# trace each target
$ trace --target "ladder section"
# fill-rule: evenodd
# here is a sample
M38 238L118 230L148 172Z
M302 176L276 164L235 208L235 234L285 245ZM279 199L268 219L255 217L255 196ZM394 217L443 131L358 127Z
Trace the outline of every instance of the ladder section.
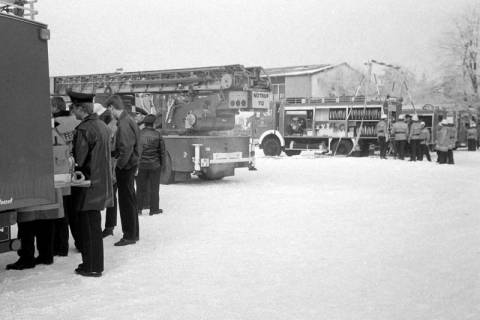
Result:
M241 65L229 65L223 66L183 69L114 73L93 74L87 75L65 76L52 77L52 94L65 95L68 88L78 92L97 94L100 93L162 93L167 94L171 93L206 92L212 92L224 90L250 90L256 88L269 89L269 79L261 78L262 68L260 67L245 68Z
M0 0L0 13L4 13L13 15L21 17L25 17L35 21L35 17L39 12L35 10L34 5L38 0Z

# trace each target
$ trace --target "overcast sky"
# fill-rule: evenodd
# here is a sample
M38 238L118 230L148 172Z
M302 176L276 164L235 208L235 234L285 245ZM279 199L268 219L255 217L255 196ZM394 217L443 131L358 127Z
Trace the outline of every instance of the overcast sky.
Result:
M364 61L374 59L405 66L418 74L435 70L435 48L444 29L456 11L471 0L257 0L224 0L195 1L179 0L164 1L160 0L39 0L36 7L39 11L38 20L49 25L51 36L49 44L51 75L56 75L112 72L121 67L126 71L180 68L230 64L259 65L267 67L348 62L353 66L361 68Z

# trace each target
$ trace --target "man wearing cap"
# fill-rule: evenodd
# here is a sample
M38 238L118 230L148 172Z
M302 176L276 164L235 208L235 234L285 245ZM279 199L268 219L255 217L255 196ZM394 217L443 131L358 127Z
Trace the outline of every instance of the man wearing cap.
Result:
M387 117L386 113L381 115L381 120L377 123L376 128L376 132L380 150L380 158L382 159L386 159L386 147L387 127L387 123L386 121Z
M165 159L165 147L163 139L159 131L155 130L153 126L156 119L155 115L149 114L143 119L143 123L145 126L140 132L140 143L142 152L140 157L138 174L136 179L137 185L137 190L136 194L138 207L138 213L141 214L141 210L145 200L145 196L149 194L148 204L150 210L149 214L151 215L163 213L163 210L159 208L159 193L160 175L161 167L164 163Z
M420 156L420 150L421 132L422 128L417 114L412 115L412 123L410 127L409 133L408 140L410 144L410 161L416 161Z
M407 139L408 131L408 126L406 122L405 124L405 119L404 115L399 115L398 120L398 121L393 124L392 129L392 136L393 134L395 140L396 148L395 148L398 154L398 158L401 160L404 160L405 154L405 148Z
M134 185L135 175L138 167L139 155L139 128L133 119L129 116L121 97L117 95L112 95L105 103L106 106L111 106L112 115L117 121L117 127L114 156L116 159L116 169L115 169L118 191L119 206L123 235L122 239L114 244L116 246L122 246L134 244L139 240L139 223L137 211L137 204Z
M70 91L68 93L72 102L74 115L82 122L77 126L73 144L73 152L78 171L82 172L85 177L91 183L89 188L79 187L72 188L72 195L75 207L78 212L80 226L82 262L75 271L82 276L97 277L101 276L104 268L103 244L100 211L112 204L112 185L110 161L110 132L105 123L98 119L98 115L93 112L93 95L82 94Z

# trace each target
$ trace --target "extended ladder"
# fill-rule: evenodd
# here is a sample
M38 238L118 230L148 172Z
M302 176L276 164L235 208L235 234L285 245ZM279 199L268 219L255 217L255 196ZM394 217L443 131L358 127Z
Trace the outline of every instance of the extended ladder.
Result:
M265 73L261 67L254 67L246 68L241 65L228 65L224 66L218 66L197 68L130 72L123 72L66 76L59 76L51 78L51 94L65 95L67 88L77 92L90 93L165 93L183 93L193 91L204 91L208 92L226 90L236 90L269 89L270 85L269 79L261 76Z

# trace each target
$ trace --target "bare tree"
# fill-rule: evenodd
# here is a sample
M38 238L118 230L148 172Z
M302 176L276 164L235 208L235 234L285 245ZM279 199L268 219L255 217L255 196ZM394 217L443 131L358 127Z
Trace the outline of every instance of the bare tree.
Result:
M440 43L443 73L443 80L439 88L446 98L457 100L461 99L466 102L471 103L479 101L480 81L479 65L480 53L480 6L477 4L466 7L460 14L454 17L448 31L445 32Z

